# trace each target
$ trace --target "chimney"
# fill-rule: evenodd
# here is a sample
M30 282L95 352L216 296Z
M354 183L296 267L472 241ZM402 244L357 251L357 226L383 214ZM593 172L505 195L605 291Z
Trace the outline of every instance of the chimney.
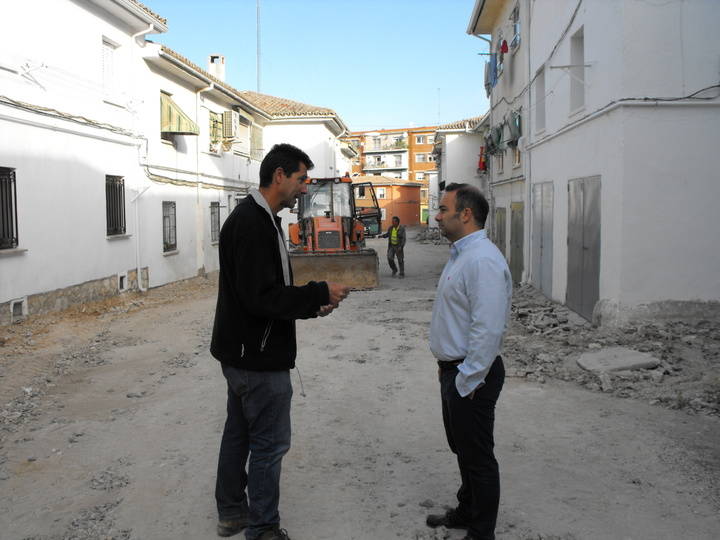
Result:
M224 82L225 80L225 56L217 54L213 54L208 57L208 72L215 77L220 80Z

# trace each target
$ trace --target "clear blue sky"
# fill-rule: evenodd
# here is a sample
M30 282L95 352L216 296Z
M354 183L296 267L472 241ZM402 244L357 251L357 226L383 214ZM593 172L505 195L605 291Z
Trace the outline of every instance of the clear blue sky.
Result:
M335 110L352 130L361 130L442 124L483 114L489 108L483 85L484 58L476 53L488 51L486 43L465 33L475 0L261 0L261 92ZM218 53L226 56L226 82L241 90L256 90L256 0L142 0L145 5L168 20L169 31L163 35L149 35L149 39L163 43L205 69L208 54Z

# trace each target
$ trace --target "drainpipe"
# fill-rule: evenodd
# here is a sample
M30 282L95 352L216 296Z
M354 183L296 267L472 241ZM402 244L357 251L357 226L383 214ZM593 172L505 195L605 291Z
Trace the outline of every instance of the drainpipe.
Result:
M136 278L139 292L146 292L148 289L143 289L142 284L140 250L140 238L139 215L139 209L138 211L140 197L152 186L148 185L134 197L131 201L134 205L136 245Z
M532 255L533 245L532 192L532 165L531 154L532 150L528 149L526 153L526 189L527 193L525 210L528 235L526 244L527 248L527 257L524 256L526 270L525 275L526 282L531 282L531 277L539 270L533 267ZM532 6L528 4L528 14L527 18L528 22L527 56L528 76L527 82L528 86L526 116L527 114L527 134L523 136L529 143L532 130L532 126L531 122L532 112L531 83L532 79L531 70L531 18ZM540 285L538 282L538 289Z
M203 220L203 215L200 192L201 192L200 169L200 136L199 134L196 143L196 267L198 271L202 268L204 274ZM212 82L207 86L196 91L196 112L195 117L199 128L200 122L199 116L200 102L200 94L214 90L215 86Z
M152 32L153 32L154 28L154 24L149 24L147 28L136 33L131 36L131 39L134 40L139 36L143 36Z

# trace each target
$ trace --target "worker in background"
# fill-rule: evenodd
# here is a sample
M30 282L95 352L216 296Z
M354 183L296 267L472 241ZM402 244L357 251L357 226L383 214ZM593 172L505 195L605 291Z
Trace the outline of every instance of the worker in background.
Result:
M307 171L314 165L305 152L289 144L274 145L261 163L259 189L253 189L228 217L221 230L219 248L219 288L211 346L211 354L219 360L227 383L227 417L220 447L215 496L219 518L216 531L219 536L231 536L244 530L247 540L289 540L287 532L280 528L279 505L281 461L290 446L290 406L293 393L289 370L295 367L296 349L295 320L327 315L348 295L349 288L339 284L312 281L303 286L293 286L292 273L278 212L284 208L294 208L298 196L307 191Z
M493 540L500 495L499 469L494 453L494 410L506 377L500 351L509 316L512 292L512 279L505 259L496 246L488 239L484 226L489 209L488 203L479 190L467 184L453 183L447 186L436 217L441 234L451 242L450 257L441 275L433 308L430 330L430 350L438 361L443 422L450 450L456 454L462 482L457 493L458 505L443 514L428 515L426 523L429 527L463 528L468 530L464 540Z
M392 271L392 278L398 274L398 265L399 267L399 277L403 279L405 275L404 268L404 247L406 239L405 227L400 225L400 218L395 215L392 219L392 224L388 231L380 236L384 238L388 237L388 248L387 255L388 263ZM397 256L397 267L394 261Z

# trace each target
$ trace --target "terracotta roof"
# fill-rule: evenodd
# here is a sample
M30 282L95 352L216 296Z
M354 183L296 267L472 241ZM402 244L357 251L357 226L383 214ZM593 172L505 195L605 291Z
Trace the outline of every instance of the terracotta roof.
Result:
M239 94L250 103L263 110L274 117L309 116L337 116L334 110L327 108L311 105L283 98L276 97L251 91L243 91Z
M437 130L466 129L464 128L468 127L471 129L476 127L483 119L486 115L481 115L483 116L474 117L457 121L450 123L442 125Z
M218 78L180 54L164 45L161 45L161 50L171 56L182 62L188 66L199 72L206 77L227 90L228 90L239 95L243 93L242 92L234 88Z
M167 19L162 17L148 8L148 7L136 0L130 0L130 2L134 4L144 11L148 14L155 18L160 22L165 25L167 24Z
M286 117L326 117L330 116L335 117L340 125L344 127L342 120L333 109L314 106L291 100L258 93L250 91L240 91L214 76L190 60L164 45L161 45L161 50L197 71L218 85L239 96L248 103L275 119Z

